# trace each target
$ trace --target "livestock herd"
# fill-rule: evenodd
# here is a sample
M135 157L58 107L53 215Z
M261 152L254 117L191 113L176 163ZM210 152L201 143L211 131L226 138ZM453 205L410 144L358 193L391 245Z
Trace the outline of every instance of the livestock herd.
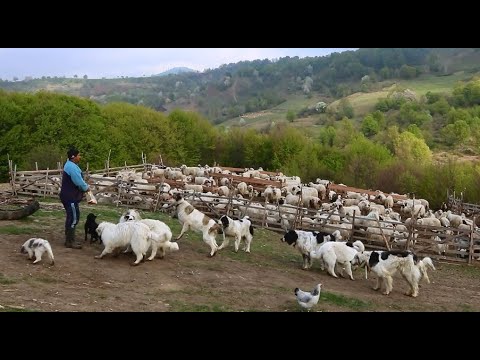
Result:
M267 227L280 228L283 233L282 241L294 246L303 256L303 269L310 269L314 258L332 277L347 276L353 280L352 268L361 266L375 273L378 279L376 289L383 288L383 294L389 294L392 289L392 276L398 270L411 287L407 295L418 296L418 283L423 277L428 281L427 268L435 269L429 256L421 258L408 249L418 242L428 242L423 250L429 249L438 254L453 253L460 257L473 250L474 259L480 260L478 252L480 241L476 225L463 215L454 214L445 208L433 212L426 199L409 199L405 196L374 191L365 192L341 191L342 185L336 185L335 192L330 181L319 179L304 185L298 176L289 177L279 173L269 173L262 170L246 169L236 174L233 170L207 166L189 167L184 165L178 168L151 167L149 171L140 173L127 169L119 171L114 177L91 175L88 181L99 203L114 202L108 189L117 184L118 191L138 201L157 201L161 210L177 218L183 226L180 233L174 240L170 228L160 220L141 219L139 212L132 209L124 213L117 224L104 222L97 225L95 232L101 239L105 249L96 258L118 251L133 251L137 257L132 265L138 265L143 259L153 260L158 250L162 259L167 252L180 250L177 241L189 230L201 233L203 241L209 246L210 258L228 245L228 237L235 238L235 252L239 250L241 241L245 240L244 251L250 252L254 233L253 225L260 223ZM365 246L374 244L384 243L388 250L365 250ZM206 203L216 216L217 220L198 209ZM218 245L216 239L217 234L223 234L223 243ZM153 191L157 197L141 197ZM252 178L264 181L262 188ZM467 237L469 230L474 236Z

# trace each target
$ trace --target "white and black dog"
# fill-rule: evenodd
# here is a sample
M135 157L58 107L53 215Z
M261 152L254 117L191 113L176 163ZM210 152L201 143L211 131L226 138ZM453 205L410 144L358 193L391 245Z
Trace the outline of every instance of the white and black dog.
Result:
M361 265L364 264L377 275L377 282L373 290L378 290L383 287L384 289L383 294L387 295L393 290L393 276L398 269L405 280L406 280L410 287L406 294L407 295L414 297L418 296L418 284L422 275L420 269L416 264L418 260L416 255L410 251L403 251L394 250L390 251L365 251L356 255L354 262Z
M306 270L312 266L312 259L310 253L317 248L317 245L321 244L328 241L334 241L336 237L332 234L329 234L324 232L308 231L298 230L288 230L281 239L281 241L293 246L300 252L303 258L303 264L302 268Z
M35 261L32 263L35 264L41 261L42 256L46 251L49 257L51 265L54 265L54 257L52 249L50 244L47 240L40 238L29 238L22 246L20 252L23 253L28 253L28 259L32 259L33 255L35 255Z
M250 248L251 242L253 238L254 230L253 226L247 215L243 219L235 220L231 218L226 215L222 215L219 221L223 228L223 241L217 250L219 250L227 246L229 242L228 237L229 236L235 237L235 252L238 252L239 246L242 238L246 239L245 240L245 244L244 251L250 254Z

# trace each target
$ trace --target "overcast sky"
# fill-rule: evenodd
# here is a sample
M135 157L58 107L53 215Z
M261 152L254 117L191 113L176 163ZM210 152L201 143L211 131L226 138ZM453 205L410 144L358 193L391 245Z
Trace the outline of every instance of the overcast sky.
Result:
M147 76L160 73L175 67L186 67L199 71L216 68L223 64L234 63L245 60L268 59L276 59L287 56L293 57L324 56L333 52L339 52L356 49L337 48L212 48L91 48L0 48L0 78L4 80L12 80L14 76L23 81L27 75L36 78L48 76L82 77L86 74L90 78L114 78L122 76L136 77Z

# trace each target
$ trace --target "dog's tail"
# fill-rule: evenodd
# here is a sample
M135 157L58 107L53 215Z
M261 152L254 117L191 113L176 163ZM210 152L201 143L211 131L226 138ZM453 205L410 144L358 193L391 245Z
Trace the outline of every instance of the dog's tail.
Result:
M432 270L436 270L430 257L424 257L421 261Z
M254 235L254 228L252 224L251 224L249 228L249 231L252 236Z
M358 252L363 253L365 250L364 244L359 240L358 240L353 243L353 246ZM336 231L338 231L337 229Z
M50 243L46 240L44 244L44 246L49 256L51 263L51 265L54 265L54 257L52 249Z

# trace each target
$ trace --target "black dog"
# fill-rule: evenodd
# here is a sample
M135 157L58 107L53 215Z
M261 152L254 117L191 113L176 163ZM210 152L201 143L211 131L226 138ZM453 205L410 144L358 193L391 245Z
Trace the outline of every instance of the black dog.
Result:
M97 216L92 213L87 214L87 219L84 226L85 232L85 241L87 241L87 237L89 233L90 235L90 243L92 243L98 240L99 243L101 243L101 240L98 235L96 231L98 225L95 220Z

